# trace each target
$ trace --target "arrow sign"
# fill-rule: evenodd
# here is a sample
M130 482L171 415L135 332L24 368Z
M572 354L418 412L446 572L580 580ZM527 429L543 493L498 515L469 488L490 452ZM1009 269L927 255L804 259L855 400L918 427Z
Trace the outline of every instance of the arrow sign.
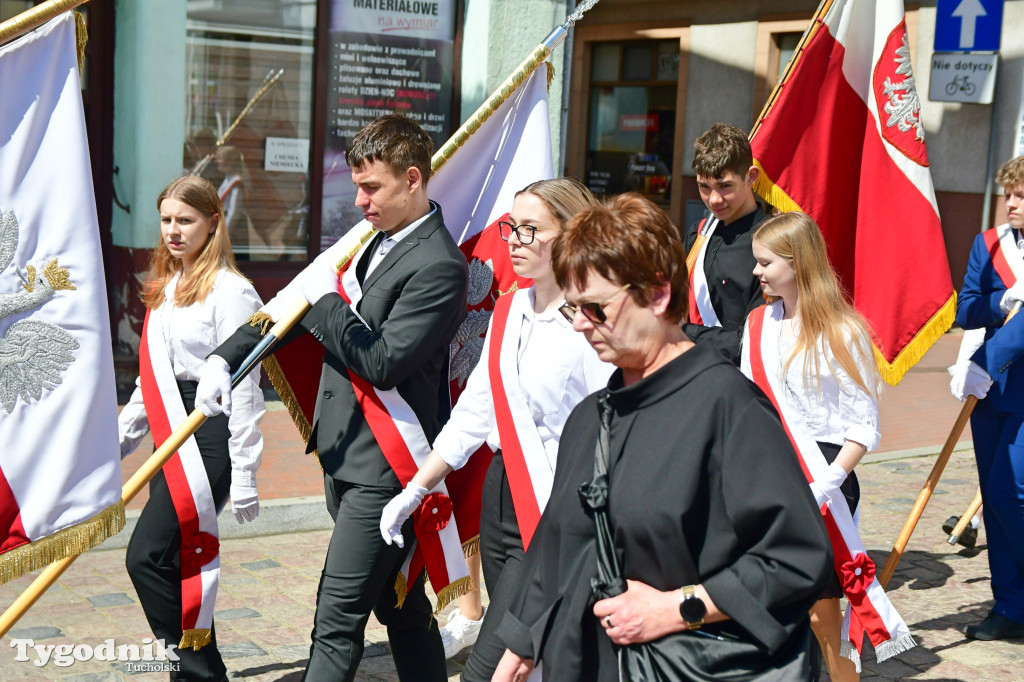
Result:
M973 49L975 42L975 35L978 19L987 15L984 7L979 0L962 0L951 15L961 19L959 45L960 49L967 50Z

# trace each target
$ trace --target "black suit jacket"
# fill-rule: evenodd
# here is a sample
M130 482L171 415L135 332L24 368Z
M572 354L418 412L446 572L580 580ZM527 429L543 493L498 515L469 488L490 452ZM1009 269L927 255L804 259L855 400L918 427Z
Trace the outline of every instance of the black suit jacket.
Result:
M384 391L395 387L416 414L431 444L449 416L448 366L450 342L466 314L467 265L445 226L440 207L382 259L362 284L363 296L354 311L337 293L322 297L301 320L299 327L283 340L285 344L304 331L312 333L326 349L307 453L317 448L324 472L339 480L360 484L396 487L400 484L368 426L355 398L348 369ZM246 324L213 353L226 359L234 372L259 339L259 330Z
M688 322L683 325L684 332L695 342L711 342L736 366L740 360L740 347L745 320L751 311L765 303L759 281L752 273L756 263L752 253L752 235L768 216L760 205L754 211L726 226L720 224L710 238L704 261L704 270L709 286L711 303L721 323L721 327L708 327ZM686 232L685 246L688 253L696 240L700 221L696 221Z

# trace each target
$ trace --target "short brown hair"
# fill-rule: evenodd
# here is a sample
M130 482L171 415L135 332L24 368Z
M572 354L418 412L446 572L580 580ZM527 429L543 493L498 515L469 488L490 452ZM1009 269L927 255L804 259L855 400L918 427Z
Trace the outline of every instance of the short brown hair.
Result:
M738 127L719 122L714 124L694 142L695 153L692 167L696 174L708 178L721 178L726 172L731 171L744 178L748 170L753 164L753 157L747 134Z
M593 272L617 284L630 283L629 294L641 305L650 304L652 290L668 281L672 292L665 316L667 321L674 324L685 320L688 312L688 280L685 249L678 232L663 210L646 198L636 193L626 193L615 197L607 202L582 210L556 238L552 246L552 267L557 284L564 289L570 281L580 288L585 287L589 273Z
M1006 190L1012 190L1024 186L1024 156L1019 156L1006 162L999 170L997 176L997 182Z
M386 114L375 119L357 133L351 140L346 151L346 162L350 167L359 168L366 162L380 161L388 165L394 174L399 174L411 167L416 167L422 175L424 185L431 177L431 158L433 151L433 142L427 133L417 124L406 116L399 114Z

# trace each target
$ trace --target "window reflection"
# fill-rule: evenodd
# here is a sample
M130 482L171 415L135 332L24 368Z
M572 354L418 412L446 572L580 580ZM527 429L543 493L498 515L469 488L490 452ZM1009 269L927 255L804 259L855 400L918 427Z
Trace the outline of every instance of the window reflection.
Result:
M309 241L309 141L311 133L313 46L316 0L226 0L216 3L188 1L186 63L186 141L182 163L186 171L207 154L216 153L201 174L219 187L235 255L240 260L306 260ZM270 73L285 69L277 84L251 109L222 148L214 148L215 142L239 115Z

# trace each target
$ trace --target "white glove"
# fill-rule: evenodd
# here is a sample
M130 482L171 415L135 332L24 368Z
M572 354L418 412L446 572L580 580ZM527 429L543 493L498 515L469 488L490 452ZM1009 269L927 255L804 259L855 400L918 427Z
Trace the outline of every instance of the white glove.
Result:
M958 401L963 402L964 398L964 388L966 381L971 361L966 362L953 365L946 369L951 376L949 387L952 395Z
M246 472L233 472L230 489L231 505L232 511L238 523L242 524L246 521L253 521L258 517L260 509L255 477Z
M313 263L302 272L299 283L303 295L310 305L315 305L320 298L330 293L338 293L338 275L327 259L322 259Z
M952 371L956 366L949 369L953 377L949 382L949 389L957 400L963 402L968 395L973 395L980 400L988 394L988 389L992 387L992 379L982 367L972 361L963 371L963 382L953 386L958 377Z
M847 472L837 463L833 463L828 468L823 476L809 484L813 495L819 508L824 504L828 503L833 493L838 492L841 486L848 476Z
M400 548L404 546L404 538L401 532L402 526L420 504L425 496L429 492L426 488L416 485L410 481L406 488L389 502L381 512L380 528L383 539L389 545L395 542Z
M212 417L222 413L231 415L231 377L228 363L222 358L216 355L211 355L199 371L199 381L196 389L195 402L195 407L208 417Z
M1024 280L1019 280L1005 292L1000 302L1000 307L1004 315L1008 315L1012 310L1014 306L1017 302L1024 302Z

